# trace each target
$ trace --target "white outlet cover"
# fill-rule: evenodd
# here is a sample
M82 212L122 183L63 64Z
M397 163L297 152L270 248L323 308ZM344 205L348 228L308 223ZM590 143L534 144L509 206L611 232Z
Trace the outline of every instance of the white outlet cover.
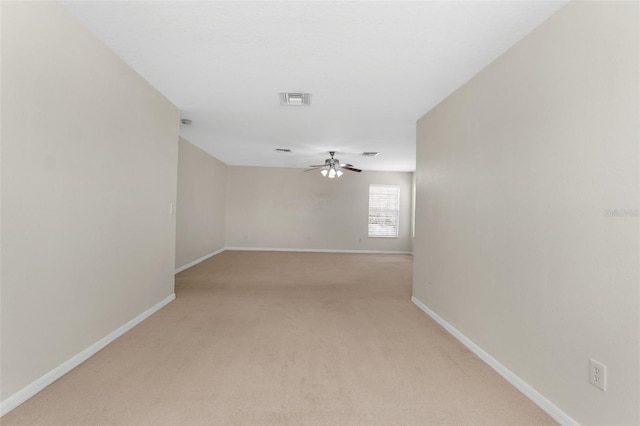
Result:
M589 382L596 387L602 390L602 391L606 391L606 366L596 360L590 359L589 362Z

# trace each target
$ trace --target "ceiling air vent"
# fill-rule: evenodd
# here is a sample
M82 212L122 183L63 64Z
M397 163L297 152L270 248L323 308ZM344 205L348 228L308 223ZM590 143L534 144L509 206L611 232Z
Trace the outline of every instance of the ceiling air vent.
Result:
M275 148L275 151L280 152L286 153L290 153L291 151L291 149L281 148Z
M297 92L285 93L281 92L279 95L281 105L296 106L301 106L310 105L310 99L311 93Z
M362 151L361 156L368 157L375 157L379 155L379 152L363 152Z

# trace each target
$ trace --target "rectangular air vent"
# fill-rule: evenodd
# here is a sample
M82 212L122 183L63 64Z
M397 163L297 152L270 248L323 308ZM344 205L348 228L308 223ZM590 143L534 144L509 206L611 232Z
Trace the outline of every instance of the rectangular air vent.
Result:
M275 151L280 152L287 153L291 152L291 149L281 148L276 148Z
M380 152L363 152L362 151L361 156L370 157L374 157L380 154L378 153Z
M295 92L285 93L281 92L279 95L281 105L294 106L301 106L310 105L310 93L299 92Z

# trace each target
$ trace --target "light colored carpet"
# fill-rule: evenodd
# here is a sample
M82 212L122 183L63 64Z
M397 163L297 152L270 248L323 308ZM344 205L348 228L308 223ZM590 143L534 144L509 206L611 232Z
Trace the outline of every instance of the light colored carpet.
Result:
M378 255L231 251L222 253L176 276L176 300L3 418L1 424L94 425L434 425L554 424L553 420L464 347L410 302L412 259L409 255Z

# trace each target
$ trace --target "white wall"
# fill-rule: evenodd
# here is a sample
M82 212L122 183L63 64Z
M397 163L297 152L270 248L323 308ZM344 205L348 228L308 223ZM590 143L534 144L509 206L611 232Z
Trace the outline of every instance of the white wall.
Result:
M414 296L581 424L640 424L640 370L639 183L639 33L639 4L635 2L572 2L418 121L417 196L417 234L414 243ZM604 393L587 382L589 357L608 365L608 389Z
M410 224L412 173L402 172L369 172L355 173L347 172L341 178L329 179L321 176L320 172L305 172L301 169L286 168L228 167L226 246L234 247L316 249L396 251L407 252L411 250L411 229ZM400 238L368 238L368 184L384 184L399 185L401 201Z
M175 216L169 214L169 203L175 202L178 143L178 112L176 108L84 29L55 2L2 2L1 166L2 216L1 386L0 400L7 398L149 308L173 294L174 278Z
M227 166L223 163L181 137L179 145L178 180L176 223L176 267L178 268L223 248L225 243L226 192L227 178Z

